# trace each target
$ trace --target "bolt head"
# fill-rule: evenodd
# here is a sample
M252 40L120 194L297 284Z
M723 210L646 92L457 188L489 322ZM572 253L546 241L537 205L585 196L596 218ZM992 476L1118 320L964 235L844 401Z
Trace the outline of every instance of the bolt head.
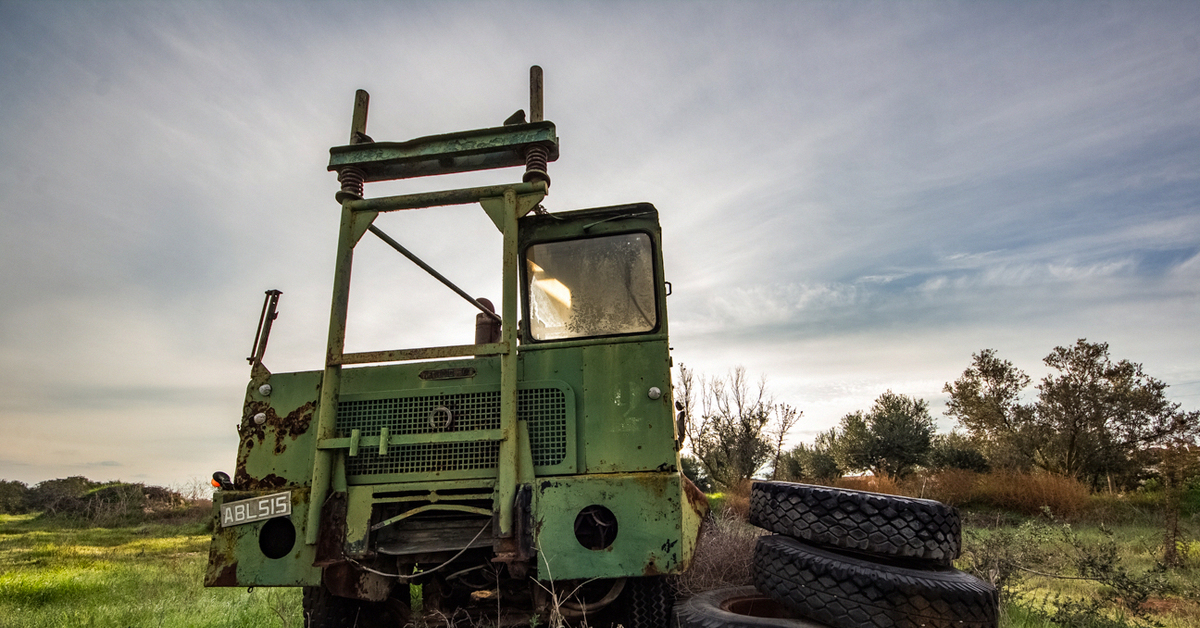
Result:
M262 425L266 422L267 418L266 413L259 413L255 414L253 418L254 422L258 425Z
M272 393L272 388L270 384L262 384L258 389L259 393L264 396L268 396Z
M648 392L648 397L653 400L661 399L662 394L661 388L656 387L651 387Z

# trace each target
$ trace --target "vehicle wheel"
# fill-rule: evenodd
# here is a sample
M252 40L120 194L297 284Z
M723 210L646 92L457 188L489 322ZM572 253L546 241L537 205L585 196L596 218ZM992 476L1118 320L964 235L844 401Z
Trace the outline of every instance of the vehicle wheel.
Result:
M875 562L814 547L784 536L764 536L757 542L754 559L755 583L758 589L806 618L838 628L995 628L998 624L998 592L993 586L958 570L935 566L916 567L898 562Z
M675 605L673 628L823 628L818 624L801 618L775 600L764 595L751 586L720 588L699 594Z
M653 576L649 577L632 577L628 578L620 595L612 604L599 614L599 621L592 625L598 626L619 625L625 628L665 628L669 626L674 598L674 592L664 576Z
M936 501L852 490L783 482L754 482L751 492L749 522L756 526L819 546L858 551L878 556L926 560L949 566L961 552L961 522L956 509Z
M390 611L387 602L375 603L346 598L334 595L322 584L321 586L307 586L303 588L303 612L305 628L368 628L395 625L399 619Z

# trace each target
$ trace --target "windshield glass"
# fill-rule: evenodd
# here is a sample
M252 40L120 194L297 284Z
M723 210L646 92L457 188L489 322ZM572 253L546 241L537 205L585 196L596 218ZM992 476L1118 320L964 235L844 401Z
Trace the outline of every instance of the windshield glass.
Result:
M642 232L620 235L532 245L526 252L530 330L535 340L549 340L646 332L656 328L654 268L650 236Z

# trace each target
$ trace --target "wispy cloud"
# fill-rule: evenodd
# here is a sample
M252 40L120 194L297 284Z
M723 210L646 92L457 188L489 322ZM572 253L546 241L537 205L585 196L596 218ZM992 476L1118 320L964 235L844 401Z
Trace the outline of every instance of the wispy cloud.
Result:
M0 445L0 474L35 480L66 472L68 459L121 463L113 471L168 483L229 463L246 371L245 358L265 288L285 290L268 360L276 371L317 368L323 352L337 215L325 148L345 141L353 90L371 91L370 135L392 140L497 124L526 101L525 69L535 62L546 67L547 117L557 123L563 146L547 206L556 211L649 199L662 214L676 357L715 373L737 364L765 374L806 411L806 431L816 430L888 389L935 398L976 350L992 346L1032 369L1051 347L1085 336L1105 341L1158 376L1179 378L1172 393L1196 395L1200 269L1200 8L1193 3L915 4L871 3L377 3L343 6L265 2L242 5L7 2L0 3L0 253L0 427L30 426L38 436ZM357 263L349 341L357 350L469 341L473 313L386 249L365 243ZM473 292L497 300L499 243L493 226L473 207L381 217L381 225ZM419 181L368 188L370 194L429 188ZM473 175L455 181L508 181L512 172ZM537 37L518 40L532 14L538 15ZM60 455L38 444L50 437L68 443ZM186 459L146 452L178 451L186 439Z

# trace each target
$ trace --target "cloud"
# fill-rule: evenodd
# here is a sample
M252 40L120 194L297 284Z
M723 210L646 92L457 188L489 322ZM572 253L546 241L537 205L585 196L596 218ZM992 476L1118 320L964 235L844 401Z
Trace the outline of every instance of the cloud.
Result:
M249 348L264 289L285 291L267 359L274 371L317 369L323 357L338 212L325 149L345 141L354 89L371 91L370 135L385 141L493 125L527 102L527 66L539 62L546 70L546 111L563 141L546 205L555 211L649 199L661 212L676 357L716 373L738 364L766 374L804 410L810 432L890 389L935 398L978 349L993 346L1031 370L1051 347L1082 337L1111 341L1115 354L1142 362L1184 399L1200 390L1195 364L1200 224L1200 47L1195 30L1200 8L1188 3L925 4L659 3L363 3L345 6L262 2L247 5L0 2L0 275L0 426L70 441L71 457L48 455L35 438L0 445L0 472L54 476L72 460L119 461L123 473L170 482L207 473L232 460ZM367 239L358 253L348 340L353 350L462 343L472 336L473 311L395 254ZM499 237L477 208L456 208L384 215L379 225L472 293L498 300ZM371 195L428 189L438 183L423 180L367 186ZM447 186L510 181L509 171L452 177Z

